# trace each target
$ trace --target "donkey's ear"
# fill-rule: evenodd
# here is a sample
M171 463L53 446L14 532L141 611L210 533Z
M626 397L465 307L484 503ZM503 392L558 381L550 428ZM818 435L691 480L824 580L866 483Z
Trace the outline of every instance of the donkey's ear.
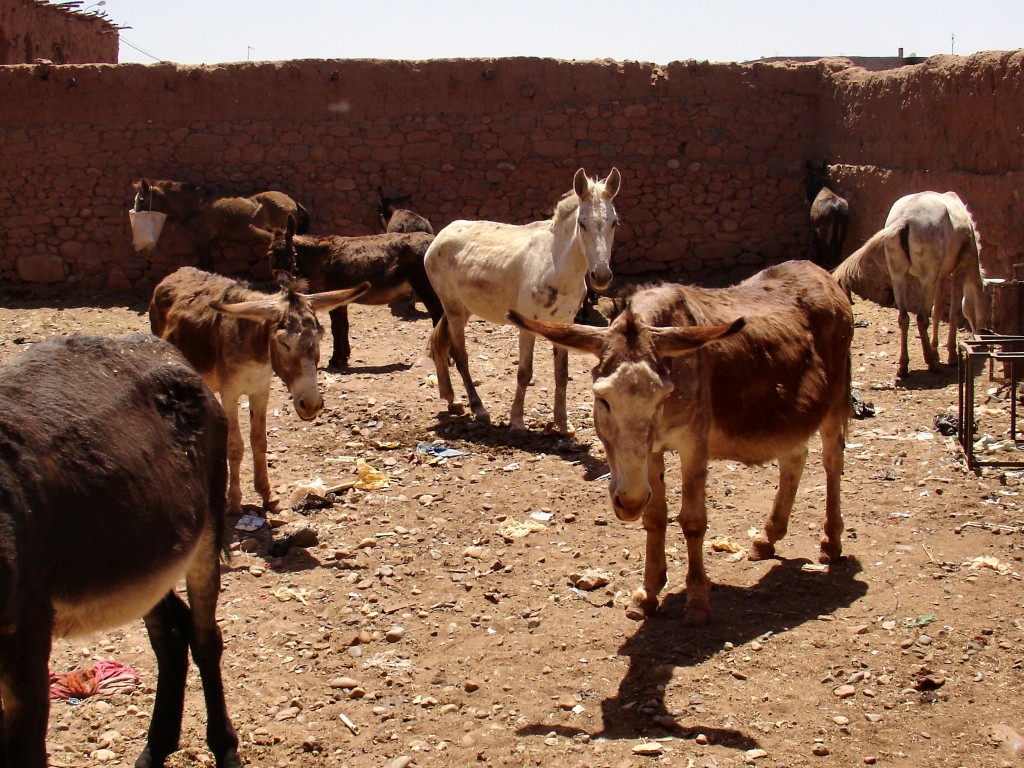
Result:
M619 191L621 183L621 176L617 168L613 167L604 182L604 188L603 195L606 199L610 200L616 196Z
M528 319L511 309L507 314L508 319L514 324L520 328L542 336L552 342L571 351L593 355L599 358L608 329L570 323L559 323Z
M590 185L589 179L587 178L585 170L581 167L576 173L574 177L573 186L574 191L581 200L586 198L587 194L589 193Z
M711 326L698 326L659 328L652 328L651 331L656 349L660 355L668 357L680 355L700 348L706 344L726 338L742 330L745 325L745 318L741 317L730 324Z
M308 297L314 312L328 311L355 301L371 288L371 283L364 282L354 288L348 289L341 289L309 295Z

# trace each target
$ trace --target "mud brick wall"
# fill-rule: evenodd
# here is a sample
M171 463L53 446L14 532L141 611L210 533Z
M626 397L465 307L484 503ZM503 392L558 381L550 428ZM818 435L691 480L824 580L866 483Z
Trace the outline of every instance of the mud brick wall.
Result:
M117 63L119 51L119 38L116 26L108 20L92 14L84 14L35 0L5 0L0 6L0 65L33 63L37 59L44 59L59 63Z
M59 66L42 79L32 66L0 67L0 88L7 105L0 118L0 284L148 292L165 273L196 259L187 240L170 222L156 252L134 252L127 218L132 181L142 176L188 180L243 194L270 188L289 191L310 209L313 232L357 235L376 231L376 189L413 196L409 205L440 227L457 218L489 218L516 223L547 217L580 166L596 177L616 165L624 175L613 267L622 275L656 272L670 278L714 282L741 278L763 265L808 254L807 210L803 191L804 161L829 159L854 212L848 252L878 227L896 196L919 188L958 189L974 210L997 273L1008 273L1024 229L1020 206L1021 53L947 57L889 72L870 73L835 60L809 64L717 65L523 59L404 62L319 60L195 67L171 65ZM260 271L259 248L228 250L217 263L224 272Z
M833 174L842 193L850 201L851 223L847 251L852 250L883 226L891 204L902 195L924 190L957 191L973 213L981 239L983 265L993 277L1011 277L1013 264L1024 261L1024 51L980 54L966 58L948 55L936 56L917 66L871 74L855 69L826 71L826 96L821 103L821 120L828 130L829 159L840 164Z

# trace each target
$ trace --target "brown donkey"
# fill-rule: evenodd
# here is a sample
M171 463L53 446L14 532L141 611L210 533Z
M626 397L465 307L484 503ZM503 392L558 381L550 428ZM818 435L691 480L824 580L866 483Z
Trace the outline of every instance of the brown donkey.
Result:
M665 539L667 520L664 452L677 451L681 464L682 498L678 519L686 540L688 558L686 621L693 624L708 621L710 584L704 568L702 544L707 526L705 487L709 459L729 459L751 465L778 459L781 481L763 531L753 541L751 560L771 557L785 533L813 434L820 433L826 481L826 511L820 559L827 563L841 556L840 482L843 469L846 425L851 409L850 364L853 318L849 299L827 272L807 261L791 261L762 271L737 286L715 289L666 284L634 293L630 307L606 328L532 321L512 313L509 317L520 326L569 349L595 355L599 361L593 370L594 424L610 465L609 491L615 516L624 521L642 520L647 537L643 586L635 592L629 614L633 619L650 615L657 609L659 592L667 582Z
M303 420L311 420L320 412L324 401L318 388L317 373L323 329L315 313L332 310L357 298L370 287L365 283L350 289L306 296L298 292L299 282L268 296L234 279L185 267L168 276L156 286L149 308L150 322L153 333L174 343L213 389L221 395L229 421L229 515L241 514L240 466L244 451L237 411L240 396L248 395L250 415L250 440L254 465L254 484L267 510L277 510L278 500L271 491L266 456L267 449L266 418L272 376L276 373L288 387L296 414Z
M43 341L0 367L0 765L4 768L45 768L51 638L94 632L143 616L158 663L156 697L146 746L136 768L158 768L178 748L190 650L201 675L207 711L207 741L219 768L240 768L238 740L227 713L220 667L223 645L216 617L224 527L227 434L225 414L212 393L177 350L147 333L121 339L79 336ZM175 592L175 585L185 577L189 606ZM89 546L101 534L104 546Z

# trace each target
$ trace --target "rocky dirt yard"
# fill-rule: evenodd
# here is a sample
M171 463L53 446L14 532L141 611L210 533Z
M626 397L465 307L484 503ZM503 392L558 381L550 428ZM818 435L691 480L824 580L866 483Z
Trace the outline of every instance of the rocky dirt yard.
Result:
M744 549L770 508L777 470L717 461L710 470L708 560L714 618L706 628L683 627L685 548L681 534L670 537L670 580L659 615L637 624L623 610L641 579L645 535L639 525L618 523L608 504L603 455L590 418L589 358L571 357L570 406L575 440L543 434L550 412L550 355L542 348L527 405L535 428L521 437L504 427L515 383L515 330L470 323L470 359L496 424L488 427L446 414L421 357L431 324L425 315L398 319L385 307L353 307L353 367L345 373L321 372L328 407L314 422L299 422L275 381L270 422L271 478L287 502L261 531L239 532L224 573L221 609L228 702L248 765L259 767L543 766L547 768L738 766L1024 766L1024 518L1021 470L968 471L955 438L939 434L934 417L957 412L957 371L923 372L915 344L910 379L894 384L898 337L895 310L857 301L854 385L875 416L850 422L844 489L845 561L824 570L815 563L825 496L817 440L778 559L750 563ZM48 740L52 766L132 765L143 745L157 678L142 621L103 634L55 642L50 668L59 674L109 658L132 666L141 679L135 691L52 702ZM72 303L8 298L0 309L0 360L47 336L80 332L116 335L149 329L143 301L89 295ZM177 768L212 765L203 740L205 717L198 677L192 670ZM978 379L978 426L999 449L1009 422L1010 393L983 373ZM316 509L311 496L361 479L368 489L339 490L332 504ZM97 531L93 543L117 558L116 531ZM252 479L248 452L243 483Z

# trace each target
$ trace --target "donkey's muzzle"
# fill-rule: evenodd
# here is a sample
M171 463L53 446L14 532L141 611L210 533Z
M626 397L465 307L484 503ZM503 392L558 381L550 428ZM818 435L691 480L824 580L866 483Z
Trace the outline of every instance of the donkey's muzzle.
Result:
M604 290L610 285L613 275L609 265L607 263L599 264L589 275L591 287L598 291Z

